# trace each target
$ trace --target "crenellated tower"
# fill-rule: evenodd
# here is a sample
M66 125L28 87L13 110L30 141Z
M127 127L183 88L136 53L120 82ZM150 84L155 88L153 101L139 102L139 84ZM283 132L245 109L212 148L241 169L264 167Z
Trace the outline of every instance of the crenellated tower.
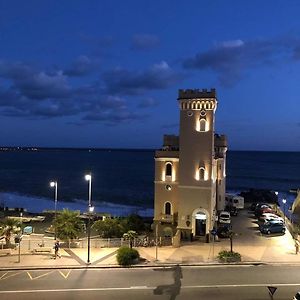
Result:
M172 226L175 244L179 244L180 239L196 238L204 241L209 241L209 233L215 224L217 211L224 209L226 181L225 163L226 161L227 141L225 136L215 134L215 115L218 103L215 89L208 90L190 89L186 90L179 90L178 99L180 111L180 121L179 136L165 136L163 150L156 151L155 194L155 222L160 225L160 233L163 234L167 217L165 213L171 211L165 206L168 201L172 207L172 216L168 225L170 231ZM165 174L173 174L166 178Z

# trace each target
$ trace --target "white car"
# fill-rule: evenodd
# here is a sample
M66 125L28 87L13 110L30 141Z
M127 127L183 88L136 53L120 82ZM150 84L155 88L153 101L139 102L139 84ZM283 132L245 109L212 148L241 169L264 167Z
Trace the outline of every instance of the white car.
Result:
M260 216L260 220L264 221L269 220L276 220L284 222L283 218L282 218L279 216L275 214L271 213L264 213Z
M219 223L226 224L230 224L231 222L231 220L230 213L226 211L222 211L221 213L220 211L219 218Z

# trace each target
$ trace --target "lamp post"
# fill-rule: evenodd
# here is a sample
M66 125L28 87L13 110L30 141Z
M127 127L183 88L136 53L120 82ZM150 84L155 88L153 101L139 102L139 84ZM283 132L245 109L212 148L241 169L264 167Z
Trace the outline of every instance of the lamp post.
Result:
M286 198L282 199L282 201L284 205L284 223L286 223L286 199L284 199Z
M94 210L94 208L91 204L91 197L92 189L91 191L92 185L92 178L91 174L87 174L86 176L85 174L85 180L88 181L89 185L88 194L88 226L87 230L88 238L88 252L87 263L90 264L90 239L91 231L90 218L91 214Z
M57 226L56 222L57 212L57 185L58 187L57 181L51 181L50 183L50 187L55 188L54 193L54 198L55 214L54 221L55 231L54 238L56 241L57 235Z

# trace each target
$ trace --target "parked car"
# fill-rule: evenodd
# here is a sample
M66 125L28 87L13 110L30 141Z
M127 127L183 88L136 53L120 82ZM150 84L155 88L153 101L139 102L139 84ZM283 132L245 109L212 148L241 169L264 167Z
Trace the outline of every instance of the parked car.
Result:
M232 228L230 224L220 224L222 225L218 226L217 233L218 237L223 238L229 238L231 231Z
M238 212L238 211L237 207L229 205L228 204L225 208L225 211L229 212L231 216L237 216Z
M260 228L261 233L267 234L276 233L282 233L284 234L286 229L283 223L275 222L269 222L267 223L262 225Z
M258 217L265 213L275 213L273 209L268 205L263 205L261 206L255 210L255 216Z
M275 219L277 220L281 220L283 223L284 219L279 216L273 213L263 213L260 217L259 215L259 219L260 221L269 220Z
M297 292L293 298L293 300L300 300L300 292Z
M219 218L219 223L224 224L230 224L231 222L231 220L230 213L226 211L222 211L221 213L220 211Z

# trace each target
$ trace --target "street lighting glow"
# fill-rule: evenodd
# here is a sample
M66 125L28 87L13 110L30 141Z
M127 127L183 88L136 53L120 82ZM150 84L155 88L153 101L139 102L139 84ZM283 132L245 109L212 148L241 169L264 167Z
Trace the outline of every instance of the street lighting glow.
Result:
M283 204L286 204L286 199L282 199Z
M50 187L55 187L56 186L56 182L52 181L50 183Z
M94 212L94 206L89 206L89 212L92 213Z
M88 174L86 175L85 176L85 180L87 181L91 181L91 176L92 175Z

